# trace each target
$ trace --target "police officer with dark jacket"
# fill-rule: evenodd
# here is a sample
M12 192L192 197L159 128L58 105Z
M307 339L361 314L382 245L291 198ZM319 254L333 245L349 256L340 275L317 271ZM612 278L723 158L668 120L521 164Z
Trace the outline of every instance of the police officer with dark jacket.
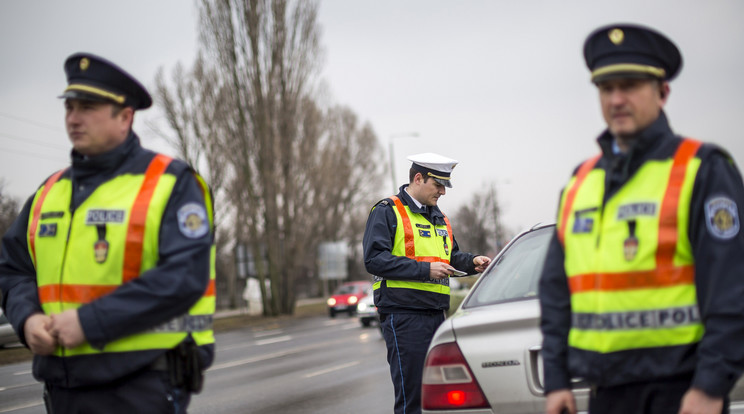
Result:
M602 153L580 165L563 191L558 214L557 229L549 249L539 289L542 309L543 352L547 414L576 413L575 401L570 390L571 378L582 377L591 384L590 413L727 413L727 396L744 369L744 278L744 238L740 226L741 209L744 204L744 189L741 176L729 155L719 147L673 134L662 109L669 95L669 82L680 70L682 59L677 47L663 35L651 29L633 25L612 25L593 32L586 40L584 54L594 82L598 86L601 108L608 127L597 140Z
M48 412L166 413L185 412L192 393L200 390L203 371L212 363L214 353L212 323L215 304L214 292L212 199L204 180L183 162L142 148L139 139L131 128L135 111L149 107L152 101L144 86L112 62L91 54L81 53L70 56L64 64L68 85L61 97L65 100L67 133L72 144L72 165L50 176L26 202L19 216L3 238L0 259L0 281L4 310L20 339L34 354L33 375L45 384L45 401Z
M387 346L387 358L395 391L395 413L415 414L421 412L421 398L422 376L426 353L434 333L445 318L445 312L449 307L449 278L460 271L459 275L481 273L490 263L490 258L461 252L454 237L449 220L437 206L438 198L446 193L445 187L451 187L451 173L458 161L436 154L426 153L408 157L412 164L409 174L410 183L401 187L397 195L383 200L375 205L369 215L363 240L366 271L374 275L374 300L379 312L382 330Z

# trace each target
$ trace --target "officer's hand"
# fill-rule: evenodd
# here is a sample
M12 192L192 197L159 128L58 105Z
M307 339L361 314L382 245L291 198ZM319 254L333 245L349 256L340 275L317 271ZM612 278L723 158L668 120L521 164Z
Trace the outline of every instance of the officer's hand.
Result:
M52 315L52 323L50 327L50 333L57 338L59 344L67 348L74 348L84 343L86 339L79 320L77 309L71 309L58 314Z
M718 414L722 412L723 404L723 399L719 397L714 397L710 396L701 390L696 388L692 388L687 391L682 400L679 414L704 414L713 413Z
M546 401L546 414L561 414L565 413L572 414L576 414L577 411L574 397L570 389L562 389L548 393Z
M476 256L473 260L475 267L476 272L479 273L483 272L488 266L490 263L490 258L485 256Z
M57 340L47 331L51 323L51 319L48 315L41 313L36 313L27 318L24 324L24 335L26 343L34 354L39 355L51 355L54 351L57 345Z
M452 266L442 262L430 262L430 278L435 279L443 279L450 276L450 275L454 274Z

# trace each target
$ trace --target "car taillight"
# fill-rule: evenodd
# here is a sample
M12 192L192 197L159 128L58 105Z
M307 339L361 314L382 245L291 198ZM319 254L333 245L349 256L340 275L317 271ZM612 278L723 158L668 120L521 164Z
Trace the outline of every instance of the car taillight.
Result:
M423 375L422 396L423 408L429 410L476 408L486 408L490 406L472 373L461 351L456 343L451 342L438 345L431 349L426 359Z

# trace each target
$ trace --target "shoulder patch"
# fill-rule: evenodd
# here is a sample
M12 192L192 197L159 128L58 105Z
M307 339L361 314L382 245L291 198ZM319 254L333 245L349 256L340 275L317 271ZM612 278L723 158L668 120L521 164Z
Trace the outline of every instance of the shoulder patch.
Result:
M184 236L194 239L202 237L209 232L209 224L205 208L198 203L192 202L193 203L188 203L179 208L177 214L179 229Z
M705 205L706 226L710 234L714 237L723 240L727 240L733 238L738 234L740 226L740 220L738 214L738 209L736 203L728 197L715 197L707 201Z

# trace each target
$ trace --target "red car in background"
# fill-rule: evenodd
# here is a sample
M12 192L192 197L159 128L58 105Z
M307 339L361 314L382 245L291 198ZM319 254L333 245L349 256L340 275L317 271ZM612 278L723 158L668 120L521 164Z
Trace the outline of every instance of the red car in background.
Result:
M371 282L365 281L357 281L353 282L348 282L341 284L327 301L329 316L333 318L337 313L346 312L351 316L355 314L359 300L366 295L370 291L372 286Z

